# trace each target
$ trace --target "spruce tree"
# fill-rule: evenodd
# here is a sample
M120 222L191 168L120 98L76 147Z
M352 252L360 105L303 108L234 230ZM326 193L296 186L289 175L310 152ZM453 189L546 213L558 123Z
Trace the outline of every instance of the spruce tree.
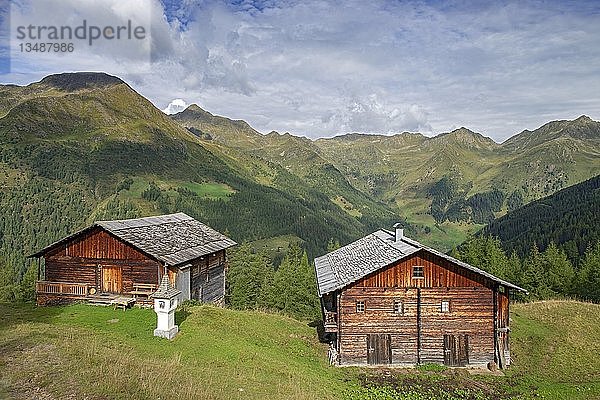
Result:
M239 248L230 255L228 272L227 277L228 282L227 299L230 306L237 309L252 309L265 307L269 302L267 298L268 288L264 286L272 281L273 269L264 253L255 253L248 243L243 243Z
M600 302L600 241L593 246L589 246L586 251L577 275L575 288L577 293L581 298L598 303Z
M555 295L564 295L570 292L572 283L575 273L572 265L568 259L564 251L560 250L552 241L544 252L542 257L544 268L547 274L547 279L549 288L553 293Z
M547 275L544 269L544 260L538 249L537 245L534 243L529 254L525 260L523 266L523 280L522 280L524 288L529 291L531 298L538 299L546 299L550 297L552 293L548 285Z

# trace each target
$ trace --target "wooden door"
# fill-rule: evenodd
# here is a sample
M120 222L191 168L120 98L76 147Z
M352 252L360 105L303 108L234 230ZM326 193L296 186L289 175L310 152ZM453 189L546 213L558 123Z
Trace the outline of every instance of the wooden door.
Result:
M102 291L112 293L122 293L122 270L120 267L112 266L102 266Z
M368 334L367 337L367 363L374 365L391 364L391 335L387 334Z
M444 335L444 364L450 366L466 366L469 362L469 349L468 351L469 344L468 335Z

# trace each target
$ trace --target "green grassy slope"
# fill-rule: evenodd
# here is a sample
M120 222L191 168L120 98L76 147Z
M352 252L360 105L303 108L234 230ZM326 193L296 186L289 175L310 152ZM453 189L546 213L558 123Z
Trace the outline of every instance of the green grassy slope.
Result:
M281 167L310 184L351 215L357 217L365 214L386 215L383 206L401 215L406 221L410 235L441 249L449 249L492 220L521 205L592 177L600 171L600 123L581 117L573 121L557 121L549 123L533 131L524 131L501 145L486 137L464 128L430 138L417 133L404 133L392 136L351 134L313 141L288 134L270 133L264 136L244 122L215 116L194 105L171 118L184 126L195 128L222 144L256 156Z
M83 305L41 308L26 305L0 304L3 321L0 331L0 396L9 399L42 398L133 399L292 399L433 399L494 399L499 398L600 399L600 325L600 305L561 301L512 305L512 340L513 364L504 376L470 375L463 371L427 367L416 370L377 371L353 368L335 368L327 366L326 346L317 342L315 330L303 322L277 315L246 311L242 312L208 306L197 306L178 312L176 320L182 331L172 342L152 337L155 316L151 310L134 309L125 311ZM402 392L386 389L389 385L399 388ZM372 378L365 383L365 373Z
M0 387L13 398L30 398L37 397L66 398L161 399L313 399L334 398L334 393L341 390L343 371L326 368L325 347L313 339L314 330L305 324L283 316L226 310L210 306L195 307L188 315L178 312L177 319L182 332L171 342L152 337L152 331L156 316L152 310L135 309L124 312L105 308L81 305L59 308L12 307L5 304L0 307L7 315L0 334Z
M368 194L352 186L331 161L324 158L319 154L319 150L310 139L290 135L289 133L281 134L274 132L264 135L251 128L246 122L213 115L194 104L171 118L185 128L195 128L199 132L210 135L211 139L202 143L216 142L228 148L237 150L237 158L253 156L254 163L261 161L269 165L276 165L303 181L313 189L325 194L328 198L351 216L359 219L372 230L379 228L381 223L393 224L395 219L394 212L389 206L378 201Z
M537 397L548 399L600 399L600 324L600 305L568 301L548 301L526 304L519 304L512 306L512 344L514 366L507 376L524 389L528 387L536 389Z
M348 242L372 230L372 226L389 225L396 219L391 211L382 206L366 217L357 218L300 177L291 173L281 166L211 141L203 141L165 115L120 79L101 73L55 74L26 87L0 86L10 101L0 102L0 203L0 254L20 275L25 269L25 255L98 219L126 218L183 211L222 231L227 231L236 241L265 239L285 235L294 235L303 239L311 255L322 254L330 238Z

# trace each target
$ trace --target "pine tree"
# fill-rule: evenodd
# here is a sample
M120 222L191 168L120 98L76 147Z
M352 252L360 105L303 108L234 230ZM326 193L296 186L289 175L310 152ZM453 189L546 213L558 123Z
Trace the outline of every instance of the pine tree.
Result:
M499 239L493 237L486 236L482 237L477 237L470 240L461 247L460 250L456 249L451 253L452 256L461 260L469 264L486 271L500 278L508 279L508 275L509 261L501 247Z
M255 253L248 243L243 243L237 250L230 255L229 264L229 268L227 276L228 283L227 298L229 305L237 309L249 309L262 308L269 305L270 301L265 297L268 292L266 285L272 281L273 269L264 253Z
M600 302L600 241L593 246L589 246L586 251L576 278L575 288L576 292L581 298L598 303Z
M571 291L571 287L575 273L572 265L568 259L564 251L560 250L552 241L542 255L543 265L547 275L547 280L549 288L553 293L555 295L565 295Z
M35 283L37 278L37 267L35 264L31 263L23 276L19 285L19 300L27 302L35 301L36 297L35 287Z
M302 251L297 244L292 244L275 275L274 282L275 307L285 313L297 318L308 318L310 319L318 317L319 311L319 302L316 290L316 284L313 270L310 265L306 251Z
M544 272L544 260L538 249L537 245L534 243L528 257L525 259L523 267L523 280L522 280L524 288L529 291L531 298L540 299L546 299L550 297L552 293L548 285L546 270Z
M338 249L341 247L339 241L332 238L329 239L327 246L327 252L329 253Z
M0 300L9 301L13 301L16 299L17 289L15 273L12 267L0 256Z
M514 250L508 260L508 263L506 269L505 279L510 282L520 285L522 284L523 276L522 263L516 252Z

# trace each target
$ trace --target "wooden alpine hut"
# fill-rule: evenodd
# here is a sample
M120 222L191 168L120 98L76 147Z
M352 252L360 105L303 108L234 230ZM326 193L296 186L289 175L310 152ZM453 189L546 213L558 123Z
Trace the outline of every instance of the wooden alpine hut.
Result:
M333 363L341 365L412 365L436 363L452 366L485 366L494 361L502 369L510 364L510 351L509 300L511 291L526 291L519 287L404 236L402 228L396 223L394 231L380 230L316 259L315 264L319 293L322 305L325 332L331 343L330 358Z
M90 226L58 241L30 256L45 259L39 270L36 291L38 304L64 303L79 300L92 300L104 297L125 296L144 302L156 291L164 274L168 274L171 284L182 292L180 300L194 299L206 302L220 303L224 301L226 261L226 249L236 245L234 241L204 224L183 213L134 219L96 222Z

